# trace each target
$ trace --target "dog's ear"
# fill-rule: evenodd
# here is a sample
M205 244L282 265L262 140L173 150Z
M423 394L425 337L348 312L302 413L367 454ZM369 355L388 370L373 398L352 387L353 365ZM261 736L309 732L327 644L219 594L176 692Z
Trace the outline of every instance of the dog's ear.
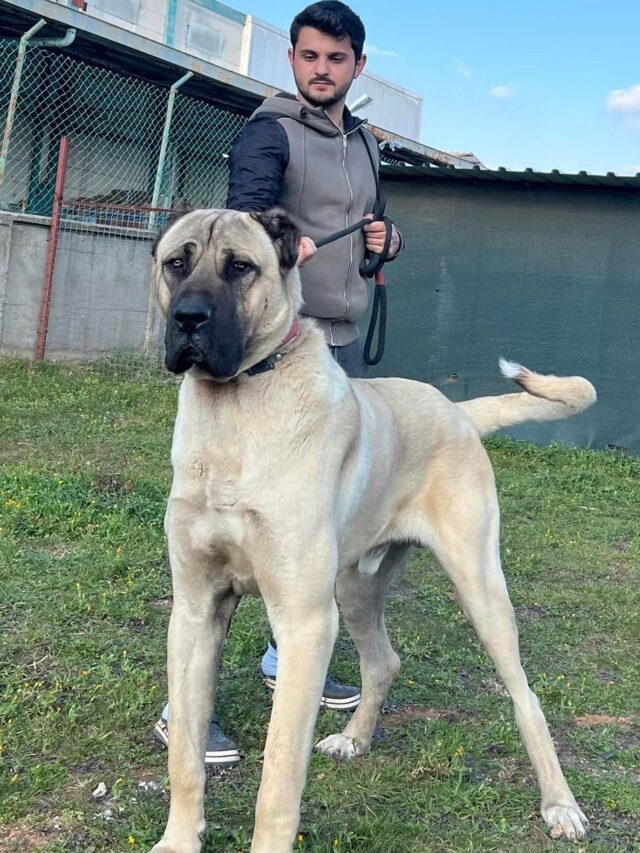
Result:
M298 249L301 235L298 228L286 212L280 208L275 207L268 210L251 213L251 217L263 226L273 241L279 257L281 267L287 270L291 269L295 266L298 256Z
M151 254L155 261L157 248L160 241L166 232L181 218L186 214L195 209L186 199L180 199L164 222L161 228L155 236L151 249Z

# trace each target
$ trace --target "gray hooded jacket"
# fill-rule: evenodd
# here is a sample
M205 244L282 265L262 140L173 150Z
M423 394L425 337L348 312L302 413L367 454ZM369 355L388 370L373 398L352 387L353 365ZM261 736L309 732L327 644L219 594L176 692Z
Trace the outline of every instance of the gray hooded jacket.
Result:
M356 222L373 210L377 191L378 148L374 138L363 126L366 120L356 120L345 109L343 133L322 108L308 108L291 95L281 94L267 99L254 113L233 148L230 157L230 180L227 207L243 210L261 210L277 204L283 207L295 221L303 234L317 240ZM358 338L357 322L366 312L368 301L367 283L358 270L366 249L363 232L359 231L319 249L315 257L301 268L303 313L317 319L329 344L342 346Z

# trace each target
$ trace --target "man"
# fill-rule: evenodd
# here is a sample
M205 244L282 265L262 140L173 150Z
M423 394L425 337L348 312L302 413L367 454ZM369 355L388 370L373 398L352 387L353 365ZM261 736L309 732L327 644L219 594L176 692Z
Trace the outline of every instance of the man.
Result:
M301 270L303 313L316 319L336 360L350 376L363 376L364 364L357 323L367 311L368 287L358 268L366 252L382 254L386 235L384 222L372 222L362 230L318 250L314 242L372 214L378 190L378 151L375 139L364 128L366 120L353 119L345 105L348 91L365 66L364 44L365 32L361 19L348 7L337 0L321 0L300 12L291 24L289 57L298 95L281 94L268 99L255 111L231 151L228 208L246 211L264 210L279 204L295 220L302 233L298 259ZM240 758L235 744L223 735L215 718L211 723L205 757L206 763L222 766L234 763ZM322 702L323 706L352 711L361 700L358 689L327 679ZM273 689L277 672L277 652L273 639L261 661L266 685ZM156 737L168 744L167 706L155 727ZM388 260L396 256L403 244L399 233L393 225Z

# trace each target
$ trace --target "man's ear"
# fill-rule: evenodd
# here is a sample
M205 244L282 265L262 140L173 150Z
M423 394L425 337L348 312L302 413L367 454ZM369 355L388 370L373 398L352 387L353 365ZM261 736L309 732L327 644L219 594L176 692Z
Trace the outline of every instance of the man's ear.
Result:
M167 218L155 237L151 249L151 254L155 261L157 248L160 241L164 235L174 224L186 214L194 210L194 209L187 200L180 200Z
M251 212L251 217L262 225L273 242L279 257L281 267L287 270L293 269L297 261L300 238L300 231L293 221L283 209L275 207L265 211Z

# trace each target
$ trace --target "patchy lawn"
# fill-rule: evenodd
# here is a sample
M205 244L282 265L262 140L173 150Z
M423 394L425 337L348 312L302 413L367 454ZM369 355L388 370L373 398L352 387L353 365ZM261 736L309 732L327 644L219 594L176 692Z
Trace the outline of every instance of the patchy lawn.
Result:
M168 805L165 751L150 737L165 698L165 640L170 604L162 521L170 480L169 449L177 385L136 360L62 366L0 360L0 773L0 852L146 850L161 836ZM640 705L638 584L640 573L640 460L607 453L537 447L500 438L486 442L496 470L503 514L503 560L520 630L522 655L529 678L543 705L572 788L593 826L589 841L575 847L590 852L640 850ZM371 753L349 765L313 755L297 845L303 851L351 850L372 853L491 851L527 852L553 847L538 812L538 792L502 686L459 609L447 580L429 553L418 552L388 605L389 634L403 661ZM239 609L228 637L218 705L226 732L237 741L245 758L239 766L209 779L207 852L248 853L270 700L256 673L268 632L261 602L247 599ZM341 633L331 669L350 683L358 680L357 658L348 639ZM318 717L318 738L343 727L342 715L328 711ZM92 793L104 781L107 795L95 800Z

